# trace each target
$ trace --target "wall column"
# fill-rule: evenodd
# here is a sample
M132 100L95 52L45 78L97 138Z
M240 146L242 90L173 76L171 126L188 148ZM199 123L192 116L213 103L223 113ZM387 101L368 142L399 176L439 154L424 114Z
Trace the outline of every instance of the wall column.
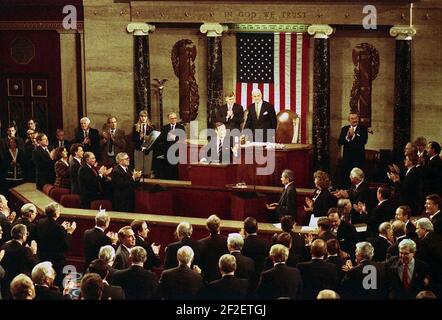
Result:
M308 33L314 36L314 67L313 90L314 99L313 104L313 124L312 128L313 146L313 167L315 171L320 169L330 174L330 67L329 36L334 30L328 25L312 25L308 27Z
M135 101L135 112L136 118L141 110L147 110L150 118L152 118L151 109L151 100L150 77L150 69L149 58L150 54L149 49L149 42L148 35L155 30L155 26L145 23L129 23L126 30L134 35L134 79Z
M411 52L412 37L416 34L416 30L410 26L395 26L390 29L390 35L396 38L395 63L395 76L394 99L394 121L393 144L393 156L395 161L401 161L403 158L403 151L406 144L411 138Z
M208 39L207 48L207 128L214 126L217 108L223 104L223 83L222 60L222 45L221 38L222 32L227 31L227 27L218 23L204 23L200 28L201 33L207 33L207 41Z

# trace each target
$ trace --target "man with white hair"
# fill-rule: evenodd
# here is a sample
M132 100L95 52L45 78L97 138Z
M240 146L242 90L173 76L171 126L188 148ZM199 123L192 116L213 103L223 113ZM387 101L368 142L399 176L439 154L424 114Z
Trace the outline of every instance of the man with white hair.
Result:
M244 244L244 240L242 236L238 233L232 233L228 235L227 242L227 246L229 253L235 257L236 261L236 269L235 273L236 277L244 279L248 279L250 280L254 273L255 267L255 263L253 259L249 257L242 255L241 251Z
M100 154L100 139L98 130L90 127L90 120L87 116L80 119L80 127L76 133L75 137L74 142L82 144L84 152L90 151L94 153L98 158Z
M374 251L373 261L382 262L386 260L387 252L388 248L392 245L394 240L392 228L390 222L382 222L378 229L379 233L377 237L367 240L373 245Z
M67 294L69 289L69 286L66 287L63 294L59 291L58 287L54 287L54 282L56 275L55 271L52 266L52 262L47 261L36 264L32 271L32 279L34 283L36 296L34 300L60 300L71 299Z
M106 246L101 247L98 254L98 259L105 261L108 265L108 269L109 273L106 279L109 284L113 284L113 277L117 269L113 268L113 264L115 260L116 253L114 248L110 245L106 245Z
M427 264L420 260L414 258L416 251L416 243L410 239L403 239L399 244L399 257L393 257L389 262L387 270L387 274L390 291L389 298L404 300L405 299L414 299L419 292L423 290L427 290L430 282L429 269Z
M191 247L187 246L182 246L177 252L177 259L179 263L178 267L170 269L164 270L159 281L159 285L161 297L167 300L186 300L195 299L198 292L203 286L204 282L201 275L201 271L196 265L192 270L191 265L194 257L194 253Z
M27 244L30 244L32 240L36 240L36 228L35 217L36 219L38 213L37 209L34 204L30 203L27 203L22 206L20 212L21 210L21 217L17 219L13 222L12 226L14 226L18 224L22 224L26 226L29 233L28 239L27 240Z
M170 269L178 266L177 255L178 249L186 245L192 248L194 252L194 264L200 264L200 245L198 241L191 239L193 228L189 222L184 221L179 223L176 229L175 234L178 240L177 242L171 243L165 248L165 252L164 269Z
M351 203L358 206L358 212L364 211L365 212L370 212L372 206L371 199L371 195L370 190L368 184L365 180L365 175L362 169L355 167L350 172L350 177L351 185L350 189L346 190L340 190L333 193L337 198L346 198L350 199ZM352 223L361 223L358 221L352 221ZM356 214L352 216L357 216Z
M350 260L342 267L345 274L341 286L344 299L353 300L372 300L387 299L387 294L385 285L386 281L385 265L382 263L372 261L374 254L374 247L368 242L360 242L356 244L355 256L357 265L353 266Z
M335 291L329 289L325 289L321 291L320 291L317 296L317 300L324 300L322 299L331 300L336 300L340 299L339 293L338 295Z
M267 130L276 130L276 123L277 125L276 114L274 108L271 104L263 100L261 91L258 89L254 89L252 92L252 98L253 102L248 108L248 112L247 119L245 123L244 129L250 129L253 134L253 141L268 141L275 142L274 131L272 135L268 135ZM261 129L261 132L256 131Z

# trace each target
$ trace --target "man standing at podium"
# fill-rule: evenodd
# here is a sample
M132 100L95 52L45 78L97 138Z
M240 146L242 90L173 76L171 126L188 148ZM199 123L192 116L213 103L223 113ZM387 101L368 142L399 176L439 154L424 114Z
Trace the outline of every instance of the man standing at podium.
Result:
M225 94L225 98L226 104L223 105L217 110L216 119L217 122L221 122L225 124L227 130L231 130L236 129L241 130L241 124L243 120L244 111L243 113L243 107L235 102L235 96L234 92L229 92Z
M278 203L272 203L266 205L267 209L276 212L276 217L274 213L270 219L278 223L282 217L286 215L289 215L293 217L294 221L296 220L297 209L296 204L296 189L294 185L294 175L293 171L289 169L285 169L281 175L281 181L284 186L284 190L282 194Z
M272 135L267 131L270 129L276 130L276 126L277 122L274 107L269 103L263 100L261 91L258 89L254 89L252 92L253 103L249 106L248 111L247 119L245 124L244 129L250 129L253 133L254 141L258 141L267 142L267 141L274 142L274 131ZM263 132L259 134L257 130L262 130Z

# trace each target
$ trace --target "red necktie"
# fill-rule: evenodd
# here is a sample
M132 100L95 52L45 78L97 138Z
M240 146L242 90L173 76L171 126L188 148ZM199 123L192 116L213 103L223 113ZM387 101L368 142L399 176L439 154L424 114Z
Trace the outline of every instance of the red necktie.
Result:
M402 282L404 289L408 290L409 286L409 282L408 269L408 264L403 264Z

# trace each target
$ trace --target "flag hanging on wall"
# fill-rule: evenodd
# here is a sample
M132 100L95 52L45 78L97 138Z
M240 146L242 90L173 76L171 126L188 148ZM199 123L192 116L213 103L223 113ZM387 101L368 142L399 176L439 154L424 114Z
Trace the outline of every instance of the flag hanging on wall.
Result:
M308 63L309 57L308 52L309 36L304 33L237 33L237 81L236 90L237 102L247 109L252 102L251 93L254 88L260 89L263 95L263 100L267 101L275 107L276 114L282 110L290 110L296 113L300 118L300 143L307 143L307 123L306 119L308 108Z

